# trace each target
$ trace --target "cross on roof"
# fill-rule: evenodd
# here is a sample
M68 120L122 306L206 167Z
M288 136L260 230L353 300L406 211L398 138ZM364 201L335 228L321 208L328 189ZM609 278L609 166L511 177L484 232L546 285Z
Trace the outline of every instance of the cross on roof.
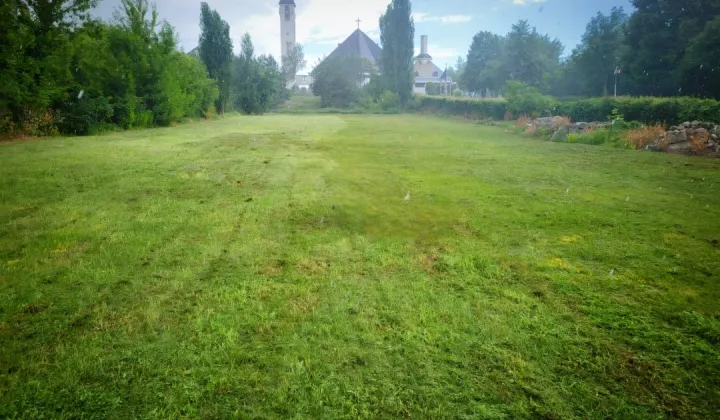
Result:
M357 22L358 30L360 27L361 19L360 21L359 17L356 21Z

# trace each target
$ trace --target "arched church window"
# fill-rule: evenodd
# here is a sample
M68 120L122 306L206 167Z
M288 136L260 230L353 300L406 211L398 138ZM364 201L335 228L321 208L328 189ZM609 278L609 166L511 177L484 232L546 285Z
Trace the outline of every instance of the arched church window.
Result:
M419 76L419 72L417 71L415 71L415 76L418 77Z
M291 17L290 5L286 5L285 8L285 19L286 21L290 21Z
M436 71L434 72L433 73L433 77L438 77L438 72Z

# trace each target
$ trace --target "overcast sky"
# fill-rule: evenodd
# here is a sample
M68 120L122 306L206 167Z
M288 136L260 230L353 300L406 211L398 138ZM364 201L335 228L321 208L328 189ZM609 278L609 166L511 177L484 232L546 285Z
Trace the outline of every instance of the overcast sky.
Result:
M412 0L416 29L416 49L419 49L419 36L425 34L429 35L429 52L438 66L453 65L458 56L465 56L473 35L482 29L504 35L512 25L520 19L528 19L539 31L560 39L566 46L565 55L569 53L579 41L590 18L599 11L606 13L614 6L621 6L630 11L630 0ZM305 46L306 57L309 65L330 52L357 28L356 18L361 20L360 28L379 43L378 19L390 0L295 0L297 5L297 41ZM231 36L236 47L245 31L250 33L258 53L268 53L278 57L280 50L280 21L278 0L208 0L210 7L216 9L231 27ZM174 26L179 35L182 48L187 52L196 46L199 34L200 0L155 0L160 16ZM95 15L109 20L120 0L101 0Z

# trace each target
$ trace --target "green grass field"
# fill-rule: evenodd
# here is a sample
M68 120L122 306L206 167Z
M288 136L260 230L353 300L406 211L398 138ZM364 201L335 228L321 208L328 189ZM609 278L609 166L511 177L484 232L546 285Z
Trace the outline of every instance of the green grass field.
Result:
M720 160L522 139L501 129L425 116L271 115L259 117L232 116L216 121L82 138L55 138L0 144L0 417L41 418L389 418L719 418L720 409Z

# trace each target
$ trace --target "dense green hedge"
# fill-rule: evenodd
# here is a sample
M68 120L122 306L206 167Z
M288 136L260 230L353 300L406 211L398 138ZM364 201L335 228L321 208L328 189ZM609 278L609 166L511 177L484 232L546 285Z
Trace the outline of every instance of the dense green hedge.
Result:
M557 115L569 116L572 121L605 121L615 108L628 121L639 121L645 123L662 123L670 125L696 120L720 123L720 101L709 99L701 99L689 97L664 98L644 97L607 97L565 101L558 102L552 114ZM502 119L508 109L506 101L495 99L482 99L456 98L437 96L418 96L415 101L415 107L422 112L441 113L464 116L470 118L485 118ZM538 115L546 113L548 110L535 110Z
M418 96L411 106L422 112L440 113L463 116L475 119L484 118L503 119L507 109L506 101L494 99L473 99L438 96Z
M663 123L671 125L694 120L720 122L720 101L709 99L701 99L688 97L657 98L653 97L623 97L611 98L592 98L558 103L555 114L568 116L574 121L604 121L613 109L617 109L618 113L623 114L626 121L640 121L644 123Z

